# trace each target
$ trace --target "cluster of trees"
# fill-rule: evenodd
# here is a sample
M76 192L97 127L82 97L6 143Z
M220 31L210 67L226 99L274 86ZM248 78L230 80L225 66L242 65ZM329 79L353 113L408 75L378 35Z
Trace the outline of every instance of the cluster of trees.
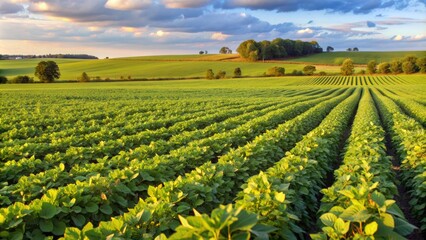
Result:
M388 73L397 74L401 73L410 74L419 72L422 73L426 73L426 57L420 58L415 57L417 56L407 56L402 59L395 59L390 62L383 62L379 64L374 60L368 61L366 72L370 74L380 73L381 74L390 74ZM342 62L341 68L341 75L350 75L354 74L354 64L351 59L347 59ZM365 70L361 70L361 74L365 73Z
M77 59L98 59L98 57L86 54L55 54L35 55L1 55L0 53L0 60L15 59L21 59L40 58L58 58Z
M418 58L415 56L407 56L402 59L395 59L390 62L383 62L379 64L374 60L369 61L367 65L367 73L372 74L379 73L383 74L387 74L391 73L393 74L397 74L401 73L410 74L418 72L422 73L426 73L426 58Z
M356 47L352 48L354 49L350 48L347 48L348 53L349 52L353 52L351 51L356 52L357 52L360 50Z
M222 47L219 51L220 54L232 54L232 50L228 47Z
M212 69L208 69L206 73L206 79L222 79L226 78L226 72L227 71L219 70L216 75L214 73ZM240 68L236 68L234 71L234 77L241 77L241 70ZM235 75L238 70L239 72L239 76L235 76Z
M208 51L206 50L204 51L199 51L199 54L202 55L204 54L208 54Z
M299 40L293 40L287 39L277 38L272 41L265 40L260 42L256 42L255 40L247 40L241 43L237 49L237 53L238 52L242 58L252 61L263 60L278 59L286 57L294 57L307 55L315 53L319 53L323 52L323 50L316 41L306 42Z

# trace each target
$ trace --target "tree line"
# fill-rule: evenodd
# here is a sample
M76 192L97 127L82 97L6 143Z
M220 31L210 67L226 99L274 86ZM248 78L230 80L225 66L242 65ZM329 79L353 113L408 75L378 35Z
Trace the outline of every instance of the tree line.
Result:
M395 59L390 62L385 62L377 63L374 59L368 62L366 70L362 70L358 73L363 74L367 73L370 74L377 74L375 73L384 74L401 74L399 73L411 74L419 72L422 73L426 73L426 57L418 58L415 56L410 55L405 57L401 59ZM341 66L341 75L351 75L355 73L354 65L353 60L349 58L344 60Z
M316 53L322 53L323 50L316 41L306 42L299 40L293 40L287 39L277 38L271 41L265 40L258 42L254 40L247 40L241 43L237 49L237 51L241 57L250 61L265 60L278 59L288 57L294 57L303 56Z
M75 59L98 59L98 57L86 54L54 54L34 55L1 55L0 53L0 60L20 59L42 58L56 58Z

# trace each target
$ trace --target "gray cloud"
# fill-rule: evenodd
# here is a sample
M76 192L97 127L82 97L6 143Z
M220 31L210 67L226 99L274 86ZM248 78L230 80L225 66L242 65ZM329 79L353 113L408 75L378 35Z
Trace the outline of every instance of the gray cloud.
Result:
M19 12L25 9L23 7L22 5L9 2L0 2L0 14L11 14Z
M371 12L373 10L393 7L399 9L409 6L410 0L402 0L398 1L390 0L356 0L348 1L326 0L319 1L305 0L231 0L229 1L224 1L220 6L224 8L245 8L255 10L259 9L266 10L275 10L281 12L290 12L300 10L326 10L338 12L352 12L356 14L363 14Z

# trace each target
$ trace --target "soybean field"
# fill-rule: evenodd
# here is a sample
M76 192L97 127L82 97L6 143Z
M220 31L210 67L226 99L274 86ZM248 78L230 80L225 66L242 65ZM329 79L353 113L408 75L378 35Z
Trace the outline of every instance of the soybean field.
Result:
M153 82L70 83L15 85L0 86L0 239L255 239L416 239L426 236L426 83L423 75L384 76L329 76L250 79L161 81Z

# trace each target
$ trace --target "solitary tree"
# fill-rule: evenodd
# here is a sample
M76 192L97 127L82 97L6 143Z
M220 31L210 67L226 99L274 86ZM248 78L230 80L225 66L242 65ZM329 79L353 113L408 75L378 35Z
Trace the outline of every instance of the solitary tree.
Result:
M353 50L354 52L358 52L360 50L356 47L354 47Z
M308 65L304 67L303 70L304 74L307 75L313 75L316 70L316 67L312 65Z
M330 46L327 46L327 47L326 51L329 52L333 52L334 50L334 48Z
M352 51L352 48L347 48L347 51L350 52Z
M375 60L372 60L368 62L367 67L367 71L369 74L373 74L376 73L377 69L377 64Z
M349 59L344 60L341 67L341 74L344 75L352 75L354 72L354 65L352 59L351 59L347 58Z
M390 64L387 62L382 62L384 63L380 63L378 66L378 69L379 73L386 74L390 73L391 72L390 68Z
M238 78L242 76L242 72L240 68L238 67L234 69L234 78Z
M86 72L81 73L83 74L77 79L81 82L89 82L90 80L90 78Z
M54 81L55 79L59 79L61 74L60 73L58 65L53 61L41 61L43 62L39 62L39 63L35 69L35 76L39 78L41 82L49 83Z
M204 54L204 51L199 51L200 56L201 55Z
M212 69L208 69L206 73L206 79L214 79L214 77L215 77L213 72Z

